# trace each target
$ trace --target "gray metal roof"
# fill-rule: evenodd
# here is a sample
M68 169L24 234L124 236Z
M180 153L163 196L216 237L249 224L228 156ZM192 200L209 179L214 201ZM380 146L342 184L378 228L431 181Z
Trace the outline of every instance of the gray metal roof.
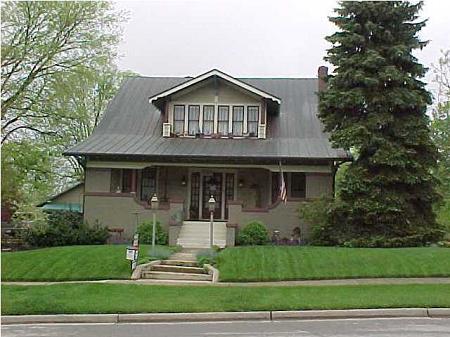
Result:
M317 79L271 78L243 78L239 80L279 97L281 101L279 114L273 116L267 132L267 139L219 139L189 138L163 138L161 112L153 105L149 103L149 97L189 80L189 78L169 77L134 77L126 80L115 97L108 106L103 118L90 137L65 152L66 155L93 155L153 157L158 156L179 158L180 157L192 157L201 158L206 157L242 159L246 158L333 159L348 159L349 155L345 150L332 148L327 135L322 130L322 125L316 115L318 107L318 99L316 93L318 84Z

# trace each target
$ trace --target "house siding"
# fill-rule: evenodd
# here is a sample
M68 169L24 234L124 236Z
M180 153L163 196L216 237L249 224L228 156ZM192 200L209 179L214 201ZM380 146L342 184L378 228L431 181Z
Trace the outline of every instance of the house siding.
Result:
M66 192L54 198L50 201L50 203L54 203L75 204L82 204L83 200L84 189L84 185L82 183L81 185L77 186L69 191Z
M87 168L85 172L85 192L110 192L111 169L101 168Z
M272 172L265 169L247 168L245 169L231 169L230 172L236 172L236 193L234 202L230 202L228 223L237 225L236 232L250 221L257 220L264 222L271 234L274 230L279 230L282 237L290 238L294 227L300 227L303 239L308 239L310 230L298 217L298 210L302 205L304 200L289 198L286 204L271 205L271 182ZM124 228L126 238L131 237L136 227L136 218L135 211L139 212L139 222L152 219L152 212L144 202L139 202L139 188L136 194L110 193L111 170L102 168L86 168L86 190L84 210L84 219L90 223L97 221L106 226L114 228ZM157 213L157 218L168 232L170 223L177 222L173 219L182 219L189 204L189 176L192 169L197 170L199 168L179 167L158 167L158 175L157 180L158 196L165 204ZM329 173L309 172L306 175L306 199L316 198L325 195L332 195L333 176ZM184 179L187 185L181 184ZM207 170L214 171L214 167Z
M331 196L333 192L333 176L330 174L318 174L310 173L306 175L306 198L317 198L323 196Z

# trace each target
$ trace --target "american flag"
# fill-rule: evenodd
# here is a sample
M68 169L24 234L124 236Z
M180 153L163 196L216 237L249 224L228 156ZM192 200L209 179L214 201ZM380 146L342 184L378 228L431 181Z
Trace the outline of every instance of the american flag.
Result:
M281 162L279 163L280 171L280 198L285 204L287 201L287 192L284 177L284 175L282 171Z

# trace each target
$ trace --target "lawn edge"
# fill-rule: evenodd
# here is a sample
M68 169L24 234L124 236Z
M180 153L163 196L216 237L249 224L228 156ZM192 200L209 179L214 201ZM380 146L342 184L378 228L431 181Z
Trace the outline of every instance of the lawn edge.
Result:
M330 319L375 318L400 318L404 317L423 318L450 318L450 308L386 308L382 309L313 310L291 311L258 311L236 312L212 312L190 313L166 313L114 314L85 314L43 315L10 315L1 317L1 324L29 324L52 323L132 323L181 322L222 321L243 321L262 320L267 321L286 320L290 319L299 320Z

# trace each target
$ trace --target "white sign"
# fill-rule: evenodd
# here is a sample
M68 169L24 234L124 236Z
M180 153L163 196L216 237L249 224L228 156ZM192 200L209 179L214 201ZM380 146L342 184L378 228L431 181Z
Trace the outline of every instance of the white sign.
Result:
M137 256L137 254L138 250L136 248L132 247L128 247L126 253L126 259L129 260L133 261L136 260Z

